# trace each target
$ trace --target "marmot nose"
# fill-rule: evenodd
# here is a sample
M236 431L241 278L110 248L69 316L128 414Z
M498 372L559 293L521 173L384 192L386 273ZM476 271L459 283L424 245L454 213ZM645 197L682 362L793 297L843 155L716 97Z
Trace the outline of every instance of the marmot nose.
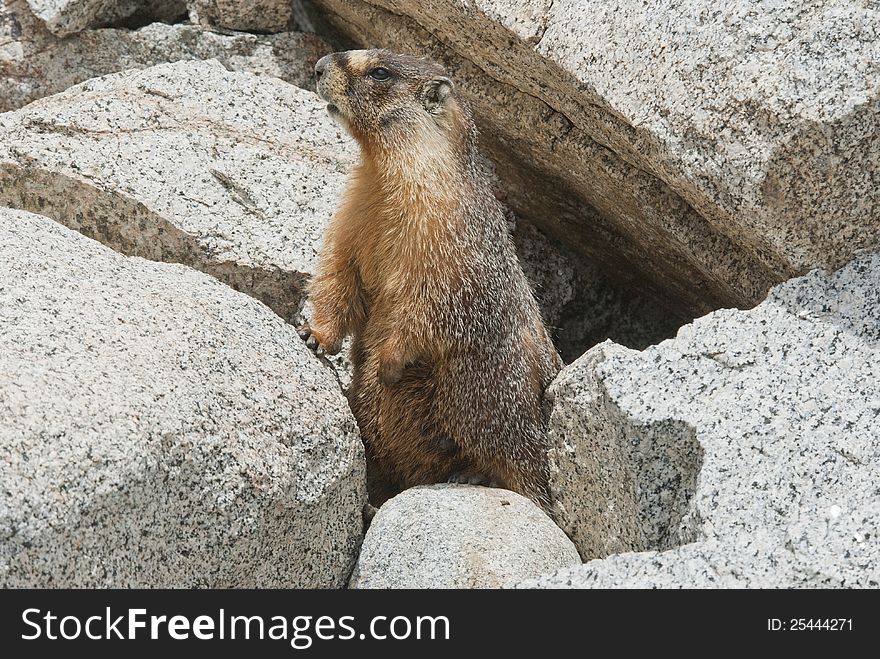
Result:
M315 66L315 75L318 80L323 76L326 71L331 60L331 55L326 55L318 60Z

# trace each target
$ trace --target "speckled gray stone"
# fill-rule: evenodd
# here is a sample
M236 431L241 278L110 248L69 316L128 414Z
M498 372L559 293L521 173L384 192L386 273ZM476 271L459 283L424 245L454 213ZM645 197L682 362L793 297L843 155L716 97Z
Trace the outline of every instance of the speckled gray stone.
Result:
M766 301L750 311L720 310L680 329L678 336L640 353L608 343L598 346L563 371L550 390L553 406L550 425L556 519L576 543L583 558L601 558L578 568L528 583L544 587L692 587L877 587L880 583L880 347L880 257L880 253L862 256L831 276L818 271L776 287Z
M136 14L144 18L151 18L155 20L170 20L185 14L186 8L184 0L26 0L31 11L45 24L48 29L59 36L66 36L94 25L105 25Z
M314 94L271 77L228 71L215 61L189 61L118 73L91 80L10 113L0 114L0 204L49 216L126 254L191 265L261 300L286 319L296 319L302 304L304 284L316 266L319 244L356 153L354 146L327 117L325 107Z
M0 82L0 112L16 109L36 99L56 93L87 79L132 68L143 68L166 62L197 59L217 59L228 69L276 76L295 85L310 89L314 87L314 63L322 56L332 50L324 41L314 35L292 32L275 35L258 35L239 33L222 34L205 31L196 26L155 23L137 30L111 29L86 30L66 38L59 38L48 31L42 23L30 14L23 0L0 0Z
M385 503L376 514L368 531L350 584L351 588L496 588L563 567L580 564L580 559L574 546L561 530L532 502L518 494L506 490L473 486L445 484L408 489Z
M473 102L487 148L496 160L508 202L519 215L601 263L618 278L638 276L633 284L656 293L659 299L698 314L723 306L749 306L763 299L771 285L814 267L838 268L860 250L880 245L880 122L880 12L874 0L831 0L824 2L741 0L721 4L700 0L612 0L600 3L571 0L351 0L315 0L335 27L358 43L424 54L444 62Z
M193 23L209 28L263 32L280 32L286 29L292 17L292 0L187 0L190 18Z
M0 558L0 587L337 587L345 584L360 545L365 487L363 451L353 419L332 375L315 360L291 328L259 303L190 268L122 256L42 216L0 209Z

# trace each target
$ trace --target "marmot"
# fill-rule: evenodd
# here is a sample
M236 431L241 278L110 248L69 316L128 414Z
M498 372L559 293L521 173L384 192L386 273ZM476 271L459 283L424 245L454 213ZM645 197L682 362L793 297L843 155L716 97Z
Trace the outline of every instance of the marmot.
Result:
M370 496L374 506L410 486L447 481L494 485L514 490L548 507L545 422L542 406L543 393L562 365L547 332L532 289L517 260L502 205L494 197L489 176L478 163L477 132L469 107L439 64L383 50L336 52L316 63L317 89L329 112L359 143L362 155L325 235L318 271L308 291L314 307L312 325L300 327L300 335L317 354L339 352L344 337L352 335L353 378L349 398L366 447Z

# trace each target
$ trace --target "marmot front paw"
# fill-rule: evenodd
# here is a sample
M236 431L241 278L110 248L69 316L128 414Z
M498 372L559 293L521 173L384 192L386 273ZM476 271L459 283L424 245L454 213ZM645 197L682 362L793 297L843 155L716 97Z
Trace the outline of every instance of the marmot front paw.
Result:
M308 347L315 352L316 355L321 356L325 354L330 355L334 355L340 352L342 344L342 340L338 338L332 339L324 333L317 329L312 328L307 324L298 328L298 333L301 339L303 339Z

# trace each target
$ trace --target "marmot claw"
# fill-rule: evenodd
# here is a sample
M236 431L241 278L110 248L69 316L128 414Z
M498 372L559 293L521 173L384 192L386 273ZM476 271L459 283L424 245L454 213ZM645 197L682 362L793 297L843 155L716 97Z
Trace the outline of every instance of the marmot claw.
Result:
M467 472L456 472L450 476L447 482L452 483L475 485L490 487L498 487L498 482L484 475Z
M313 330L307 325L303 325L297 329L298 336L305 341L307 347L313 351L318 356L337 354L341 348L340 342L338 342L328 345L320 337L318 333Z

